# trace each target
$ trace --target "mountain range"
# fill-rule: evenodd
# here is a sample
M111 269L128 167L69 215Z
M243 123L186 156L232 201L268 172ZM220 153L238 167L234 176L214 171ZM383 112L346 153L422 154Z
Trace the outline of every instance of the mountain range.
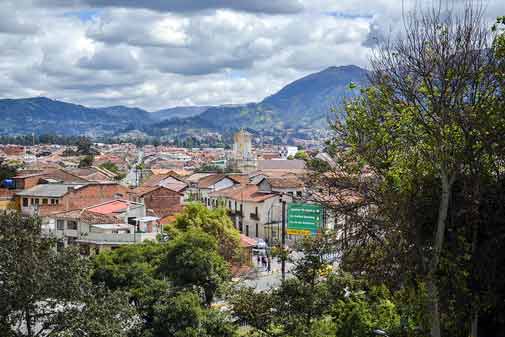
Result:
M219 132L245 127L256 130L267 130L289 128L324 128L332 107L336 107L347 97L357 93L348 87L351 82L362 85L366 83L367 71L354 65L338 67L331 67L304 77L289 84L276 93L267 97L260 102L237 105L178 107L151 112L136 107L116 106L97 108L92 108L42 97L18 99L0 99L0 134L6 135L27 134L34 132L40 134L86 135L91 136L116 135L137 130L148 135L176 134L189 129L202 129Z

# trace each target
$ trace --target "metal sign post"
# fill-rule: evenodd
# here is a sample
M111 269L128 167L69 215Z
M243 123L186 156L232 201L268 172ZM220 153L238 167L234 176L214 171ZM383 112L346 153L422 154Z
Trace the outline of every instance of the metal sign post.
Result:
M286 201L281 196L282 202L282 228L281 243L282 251L281 260L281 264L282 282L286 281L285 280L286 264L285 243L286 239Z

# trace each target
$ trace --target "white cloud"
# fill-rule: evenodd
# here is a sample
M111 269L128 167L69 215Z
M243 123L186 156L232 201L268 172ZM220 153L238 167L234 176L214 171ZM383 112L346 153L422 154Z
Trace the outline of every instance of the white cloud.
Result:
M401 8L398 1L388 0L367 1L363 0L274 0L240 1L232 0L202 1L154 1L104 0L21 0L0 2L0 91L3 97L24 97L34 95L46 95L52 98L96 106L123 104L134 105L152 110L178 105L209 105L258 101L295 79L328 66L354 64L365 66L374 34L381 34L401 22ZM489 0L490 15L505 14L505 5L497 0Z

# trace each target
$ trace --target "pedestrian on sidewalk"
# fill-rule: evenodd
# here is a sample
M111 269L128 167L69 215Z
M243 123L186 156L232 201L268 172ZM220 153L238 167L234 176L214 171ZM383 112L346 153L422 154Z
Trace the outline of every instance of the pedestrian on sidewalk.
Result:
M265 270L267 266L267 260L265 256L262 256L262 265Z

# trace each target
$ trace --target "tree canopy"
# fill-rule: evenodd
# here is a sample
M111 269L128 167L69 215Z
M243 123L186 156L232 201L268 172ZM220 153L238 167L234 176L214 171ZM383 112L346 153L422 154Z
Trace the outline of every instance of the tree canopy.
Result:
M237 254L237 250L239 246L240 236L239 231L234 227L232 222L225 209L221 208L214 209L210 209L199 203L191 203L186 206L182 212L177 215L176 220L171 228L183 232L198 228L209 234L217 240L220 253L229 261Z
M503 57L500 53L503 36L492 36L483 18L482 7L468 4L462 13L444 12L438 8L414 14L406 19L406 31L403 37L387 41L376 50L371 62L370 87L361 89L361 95L345 105L346 120L334 124L335 137L328 143L327 151L333 159L329 165L311 165L315 172L311 178L315 199L332 209L336 216L346 220L339 224L344 269L378 282L386 282L391 290L405 290L405 302L415 298L417 310L422 313L421 328L435 337L445 334L453 336L477 335L480 320L496 302L488 297L489 292L496 294L495 280L481 267L485 265L496 273L501 268L492 267L504 258L495 253L504 247L490 238L502 233L501 206L493 208L503 197L496 187L503 184L502 167L505 145L501 136L505 130ZM494 253L490 253L488 246L493 246Z

